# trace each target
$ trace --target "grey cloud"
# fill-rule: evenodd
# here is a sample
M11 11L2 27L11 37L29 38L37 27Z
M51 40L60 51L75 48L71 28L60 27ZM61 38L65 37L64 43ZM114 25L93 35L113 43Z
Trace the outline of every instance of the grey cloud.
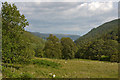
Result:
M69 2L43 2L38 4L31 2L32 3L28 2L29 3L25 2L27 3L15 3L21 12L22 13L26 16L30 24L30 26L26 28L27 30L32 31L48 33L62 33L73 34L77 34L81 35L86 33L91 29L100 25L106 22L107 21L112 20L116 18L117 18L117 3L113 3L112 7L110 10L106 11L101 11L102 7L99 11L99 7L96 11L89 10L89 7L87 6L85 6L81 8L81 4L85 4L80 2L75 3ZM88 5L91 3L87 3ZM73 32L72 30L73 28Z

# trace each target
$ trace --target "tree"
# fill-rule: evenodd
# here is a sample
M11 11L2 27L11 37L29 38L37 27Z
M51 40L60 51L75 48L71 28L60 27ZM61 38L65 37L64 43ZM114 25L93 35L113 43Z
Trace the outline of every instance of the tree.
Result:
M118 56L119 52L118 49L119 45L118 47L118 41L114 40L107 40L106 42L105 40L104 48L104 52L106 56L109 56L111 62L118 62Z
M105 54L103 52L104 40L100 39L99 40L95 40L88 48L88 50L87 54L89 55L89 59L96 59L100 60L102 55Z
M45 44L45 49L44 47L45 54L44 52L45 57L52 58L61 58L61 45L59 39L57 37L52 35L51 33L47 39L46 43Z
M24 15L21 15L19 11L15 5L16 4L9 4L6 2L4 3L2 3L1 13L2 17L2 46L3 44L2 49L2 61L5 62L9 63L20 62L20 61L23 62L29 61L34 54L34 52L31 48L30 43L29 45L29 40L23 37L24 27L28 26L30 24L27 21L27 20Z
M76 51L77 53L77 48L75 44L72 39L68 38L63 38L65 37L61 38L62 50L62 58L65 59L73 59L75 56Z
M85 45L80 44L82 45L79 45L78 50L75 55L75 59L76 58L89 59L88 50L89 46L92 44L90 40L88 43L82 43Z
M42 46L37 46L35 49L35 55L36 57L40 57L40 58L44 57L44 52L40 47Z

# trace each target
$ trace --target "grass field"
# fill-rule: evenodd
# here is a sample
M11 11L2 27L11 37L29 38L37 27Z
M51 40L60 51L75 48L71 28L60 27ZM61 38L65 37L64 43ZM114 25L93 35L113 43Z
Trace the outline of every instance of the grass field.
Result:
M18 69L10 67L5 68L4 66L3 76L6 77L19 77L19 75L22 75L24 77L30 77L34 78L32 77L39 78L49 78L52 76L50 75L55 75L55 78L117 78L118 76L118 64L116 63L114 63L99 61L85 60L81 59L65 60L56 59L40 58L36 58L33 60L38 60L33 64L25 65L21 65L24 67L21 67ZM40 63L38 62L39 60L44 62ZM41 65L38 65L39 64Z

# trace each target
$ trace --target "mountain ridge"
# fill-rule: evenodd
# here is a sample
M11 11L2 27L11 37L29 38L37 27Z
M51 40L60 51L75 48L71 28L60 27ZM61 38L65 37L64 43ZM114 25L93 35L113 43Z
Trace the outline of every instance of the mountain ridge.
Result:
M68 34L52 34L54 35L60 39L63 37L69 37L73 40L75 40L79 38L80 36L81 35ZM46 33L34 32L29 32L33 34L35 34L33 35L43 38L41 39L46 39L48 37L50 37L48 36L52 33Z
M113 31L117 31L118 29L118 22L120 19L116 19L111 21L110 21L103 24L95 28L91 29L91 31L90 31L86 34L82 36L75 41L76 44L79 45L82 43L86 43L93 40L93 39L97 39L100 38L100 37L105 35Z

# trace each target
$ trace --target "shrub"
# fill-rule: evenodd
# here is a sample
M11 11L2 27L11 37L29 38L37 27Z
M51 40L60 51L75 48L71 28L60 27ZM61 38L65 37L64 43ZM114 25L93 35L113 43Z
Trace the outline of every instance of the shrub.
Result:
M32 62L34 64L36 64L40 66L50 67L55 68L59 68L61 65L58 63L53 62L51 61L45 60L33 59Z
M109 59L109 56L101 56L100 60L103 61L109 61L110 57Z

